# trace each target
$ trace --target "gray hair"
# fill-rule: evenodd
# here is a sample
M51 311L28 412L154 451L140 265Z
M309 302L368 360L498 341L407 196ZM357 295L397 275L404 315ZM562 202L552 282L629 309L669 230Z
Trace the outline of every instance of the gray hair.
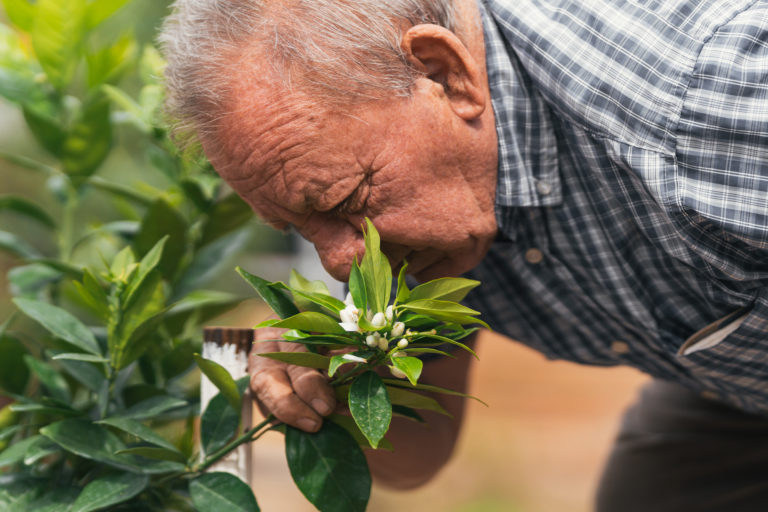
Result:
M183 128L204 132L223 114L223 102L227 100L234 62L253 44L257 44L287 86L298 85L329 101L364 101L393 95L408 96L414 82L421 74L407 62L400 46L403 30L413 25L426 23L439 25L456 32L457 26L453 0L230 0L176 0L172 14L167 19L159 39L167 60L166 79L168 90L167 109L172 117L181 121Z

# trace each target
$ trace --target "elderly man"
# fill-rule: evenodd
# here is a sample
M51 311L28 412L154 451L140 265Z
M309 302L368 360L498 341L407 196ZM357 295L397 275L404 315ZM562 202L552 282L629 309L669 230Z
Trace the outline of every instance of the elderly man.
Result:
M553 357L597 365L628 364L656 377L627 415L598 493L599 511L766 510L768 501L768 379L768 3L754 0L395 0L387 2L368 0L179 0L164 33L172 110L196 133L215 168L261 217L280 229L290 226L314 243L327 271L345 281L353 255L363 252L360 225L366 215L374 221L393 266L406 258L417 280L467 272L485 283L470 300L494 328ZM319 372L254 359L252 388L261 403L283 421L312 432L335 406L332 394ZM431 431L409 422L393 424L395 454L370 454L373 472L383 481L406 488L424 482L446 461L458 434L458 423L434 417ZM465 387L469 359L427 362L424 375L435 384ZM462 402L447 400L445 405L460 419Z

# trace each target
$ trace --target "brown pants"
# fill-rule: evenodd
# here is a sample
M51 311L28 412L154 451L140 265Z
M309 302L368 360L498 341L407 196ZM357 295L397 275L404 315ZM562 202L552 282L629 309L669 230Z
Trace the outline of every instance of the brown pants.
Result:
M598 488L596 502L596 512L768 512L768 417L751 415L702 397L698 394L675 384L656 380L645 386L638 400L627 412Z

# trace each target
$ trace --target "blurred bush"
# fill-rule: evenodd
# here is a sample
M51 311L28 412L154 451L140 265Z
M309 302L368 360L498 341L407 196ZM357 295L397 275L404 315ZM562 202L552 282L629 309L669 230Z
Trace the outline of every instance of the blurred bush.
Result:
M222 290L222 283L235 283L232 258L254 250L288 250L288 240L255 222L248 206L225 188L206 160L192 150L186 155L175 148L162 115L162 60L151 41L169 2L162 0L1 0L5 19L0 25L0 266L7 268L8 297L0 297L0 394L11 403L0 412L0 483L0 510L65 510L74 501L80 511L115 505L131 510L188 510L185 486L149 478L147 474L173 474L194 458L194 419L198 412L198 382L192 357L200 343L200 326L240 302L241 296ZM123 490L109 503L92 499L117 486Z

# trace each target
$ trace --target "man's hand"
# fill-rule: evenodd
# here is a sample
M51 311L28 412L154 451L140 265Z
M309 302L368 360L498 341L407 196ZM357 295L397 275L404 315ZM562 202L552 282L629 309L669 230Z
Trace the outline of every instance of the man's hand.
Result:
M279 341L286 329L263 328L256 330L254 343L249 358L250 388L260 408L265 414L272 413L280 421L308 432L315 432L321 427L322 417L330 414L335 410L336 402L332 388L328 384L328 379L319 370L292 365L257 355L261 353L272 352L307 352L306 348L299 344Z

